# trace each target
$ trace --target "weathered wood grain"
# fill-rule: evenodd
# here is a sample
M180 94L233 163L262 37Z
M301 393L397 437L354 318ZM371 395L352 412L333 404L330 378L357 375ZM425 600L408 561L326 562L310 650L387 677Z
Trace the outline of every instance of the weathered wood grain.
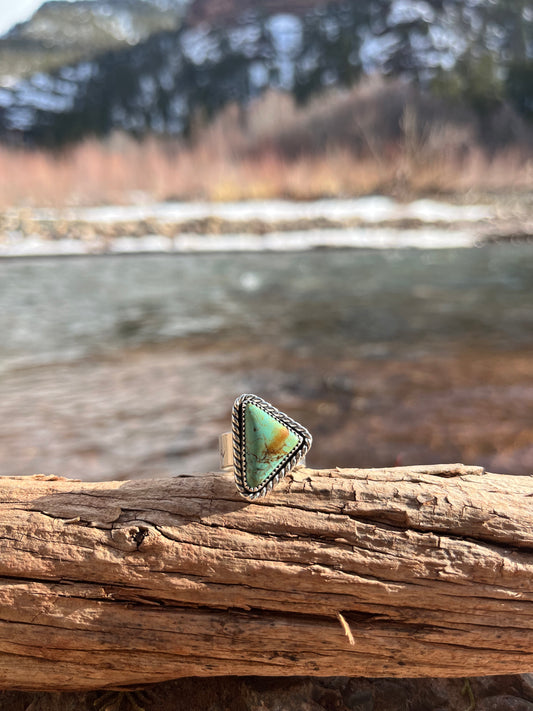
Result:
M84 689L127 686L186 676L268 675L460 676L533 671L533 477L488 474L478 467L445 465L374 470L295 470L267 497L252 503L239 498L231 475L218 473L149 481L88 483L52 477L0 478L0 687L6 689Z

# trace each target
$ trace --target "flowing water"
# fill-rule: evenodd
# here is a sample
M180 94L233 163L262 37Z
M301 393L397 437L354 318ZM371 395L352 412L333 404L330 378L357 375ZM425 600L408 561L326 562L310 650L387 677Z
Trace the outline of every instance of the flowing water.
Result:
M227 425L232 399L243 391L255 392L273 400L313 429L316 443L309 457L310 464L371 466L459 459L519 473L533 470L533 245L525 244L442 250L317 250L309 252L114 256L8 260L0 261L0 470L4 474L56 473L94 479L165 475L217 467L216 434Z

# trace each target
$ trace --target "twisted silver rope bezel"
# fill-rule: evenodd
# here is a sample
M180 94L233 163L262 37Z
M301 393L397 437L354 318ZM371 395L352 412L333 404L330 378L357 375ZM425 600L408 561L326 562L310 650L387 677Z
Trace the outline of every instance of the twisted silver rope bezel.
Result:
M252 394L243 394L235 400L232 410L232 434L234 465L234 476L237 489L242 496L250 501L268 493L286 474L297 466L309 450L312 444L312 437L309 431L300 424L280 411L262 398ZM287 455L261 485L254 487L248 486L246 479L246 472L244 452L245 432L244 410L250 404L254 404L289 429L298 435L300 442L297 449Z

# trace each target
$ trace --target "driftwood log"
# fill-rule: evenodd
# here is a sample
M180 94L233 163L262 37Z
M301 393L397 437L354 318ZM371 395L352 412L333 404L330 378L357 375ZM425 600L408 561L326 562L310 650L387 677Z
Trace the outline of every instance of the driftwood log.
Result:
M374 470L295 470L267 497L252 503L239 498L230 474L208 474L149 481L86 483L54 477L0 478L0 688L9 689L73 690L126 687L184 676L247 675L469 676L533 671L533 477L488 474L480 467L445 465Z

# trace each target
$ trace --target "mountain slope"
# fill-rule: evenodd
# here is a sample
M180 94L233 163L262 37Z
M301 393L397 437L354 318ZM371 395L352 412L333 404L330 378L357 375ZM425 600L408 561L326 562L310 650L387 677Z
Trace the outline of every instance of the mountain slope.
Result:
M415 4L399 0L342 0L323 2L312 0L287 0L280 13L281 0L265 0L259 4L246 0L195 0L180 27L155 32L135 44L137 34L117 31L118 7L134 7L139 18L142 10L152 17L146 0L113 0L113 15L106 19L107 42L115 42L112 48L97 53L93 39L81 60L69 62L49 72L39 71L0 87L0 140L57 146L91 135L103 136L118 128L138 136L151 132L174 135L187 133L195 117L212 117L229 102L244 104L269 88L290 92L300 103L325 88L349 86L363 73L375 72L407 78L427 87L435 77L445 75L463 55L468 58L463 93L474 106L475 93L467 88L479 89L479 75L495 97L490 106L497 106L502 94L501 68L494 59L502 54L513 32L513 25L482 14L492 10L492 4L481 4L476 0L421 0ZM101 0L82 0L94 16L97 7L112 7ZM470 47L485 52L478 61L476 53L461 55ZM149 4L165 14L167 6L155 6L153 1ZM62 46L68 49L69 35L68 29ZM498 68L499 75L491 78L492 67ZM37 35L44 44L43 29ZM491 40L493 56L487 54Z
M80 0L74 2L56 0L44 3L28 21L17 25L0 40L0 81L28 76L35 72L49 72L63 65L83 59L89 59L106 50L134 45L146 39L154 33L179 27L186 9L187 0Z
M303 97L328 84L351 84L360 71L358 49L361 38L362 14L352 3L339 2L327 4L327 15L312 10L302 15L253 13L226 26L199 25L155 34L136 46L108 51L90 60L77 63L47 74L37 73L8 88L0 89L0 135L21 134L32 142L55 144L77 139L89 133L103 135L117 128L139 135L148 132L177 134L186 132L195 113L211 116L230 101L245 102L270 87L293 91Z

